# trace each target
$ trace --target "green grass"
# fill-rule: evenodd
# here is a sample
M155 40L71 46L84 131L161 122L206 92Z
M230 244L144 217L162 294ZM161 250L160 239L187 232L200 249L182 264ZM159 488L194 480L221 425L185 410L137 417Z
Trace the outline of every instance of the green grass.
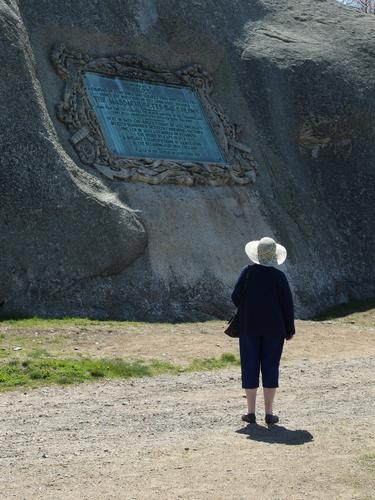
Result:
M42 348L37 348L32 350L27 354L31 357L31 358L36 359L47 357L49 357L51 356L49 352L46 349Z
M148 362L141 360L101 359L84 358L80 359L59 359L47 357L48 353L36 353L35 358L31 357L24 360L16 359L0 364L0 391L18 387L33 387L54 384L69 384L76 383L104 378L108 379L152 376L162 374L175 374L186 372L218 369L233 365L239 365L239 360L233 354L225 353L219 358L195 359L186 367L158 360L152 360Z
M60 334L53 335L41 334L37 336L31 334L21 335L10 333L12 334L6 335L4 339L0 339L0 359L9 358L23 358L31 357L35 358L51 356L59 357L61 349L64 345L64 336ZM14 347L20 347L20 350L14 351Z
M140 322L128 321L119 321L95 320L87 318L68 317L58 318L42 318L34 316L36 317L18 318L0 318L0 324L4 326L10 326L24 328L55 328L67 326L78 326L83 327L100 326L104 326L108 327L113 326L139 326L145 323Z
M370 454L363 455L359 460L361 465L366 468L368 469L375 474L375 453L368 453Z
M201 359L194 359L186 369L186 371L203 371L223 368L229 365L239 365L240 363L239 359L233 354L229 353L225 353L219 358L214 358L216 357Z
M162 326L169 326L181 323L165 322L146 322L138 321L116 320L100 320L87 318L66 316L61 318L43 318L35 316L33 317L12 317L0 316L0 325L7 327L45 329L51 328L74 327L88 328L93 326L110 327L141 327L145 325ZM220 320L209 320L207 321L201 321L198 323L211 323L216 322L220 323ZM187 326L195 326L197 322L191 321L193 322L182 322Z

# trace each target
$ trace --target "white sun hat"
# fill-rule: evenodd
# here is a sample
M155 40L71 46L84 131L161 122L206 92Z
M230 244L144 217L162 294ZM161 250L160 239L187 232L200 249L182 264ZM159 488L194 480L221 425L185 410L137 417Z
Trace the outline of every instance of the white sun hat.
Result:
M276 243L272 238L264 237L260 240L252 241L248 242L245 246L245 251L250 260L255 263L265 266L270 266L281 265L285 260L287 256L287 251L285 247L281 245Z

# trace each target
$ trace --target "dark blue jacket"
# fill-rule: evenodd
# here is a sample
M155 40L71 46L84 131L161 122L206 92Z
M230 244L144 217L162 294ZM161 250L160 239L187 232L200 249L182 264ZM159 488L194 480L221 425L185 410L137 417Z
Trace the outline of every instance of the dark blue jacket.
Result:
M245 334L264 336L277 336L290 337L295 333L293 300L288 281L284 273L277 268L264 266L257 264L246 266L242 271L232 293L231 298L234 304L238 307L239 315L239 327L240 335ZM241 298L244 291L245 279L247 273L247 285L245 297Z

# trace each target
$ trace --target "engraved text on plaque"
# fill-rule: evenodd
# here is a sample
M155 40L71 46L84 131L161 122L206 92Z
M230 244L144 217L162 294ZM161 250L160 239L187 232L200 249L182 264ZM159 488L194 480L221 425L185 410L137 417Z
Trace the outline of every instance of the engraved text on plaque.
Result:
M108 148L115 157L165 159L198 162L226 163L224 156L208 121L197 94L194 89L184 86L170 85L103 76L94 73L86 72L84 76L84 82L90 102L95 112Z

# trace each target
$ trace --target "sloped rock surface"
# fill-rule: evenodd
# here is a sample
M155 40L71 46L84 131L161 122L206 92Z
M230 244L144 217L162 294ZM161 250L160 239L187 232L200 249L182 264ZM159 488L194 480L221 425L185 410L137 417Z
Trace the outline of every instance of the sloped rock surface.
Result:
M119 273L143 252L146 245L146 232L135 213L97 181L77 168L59 144L45 106L28 37L15 2L0 3L2 75L0 85L2 98L1 127L0 203L1 209L1 296L4 310L8 313L29 314L35 312L41 314L69 312L80 303L84 309L85 299L79 292L80 281L99 276L103 277Z
M235 0L230 6L223 0L140 0L133 2L122 0L71 1L43 0L0 0L0 37L2 65L1 92L0 184L1 252L0 298L2 314L76 314L103 317L158 319L192 319L227 315L231 309L229 295L240 268L248 262L242 248L247 241L270 234L288 248L288 259L283 268L290 279L295 295L298 316L305 317L338 302L375 295L373 259L374 238L374 76L372 70L375 52L374 32L375 17L358 14L334 1ZM255 185L228 187L203 187L153 186L110 181L80 164L63 125L56 120L55 108L65 88L50 64L51 48L57 41L95 56L134 53L171 69L198 62L215 76L214 99L243 130L244 142L251 146L260 171Z

